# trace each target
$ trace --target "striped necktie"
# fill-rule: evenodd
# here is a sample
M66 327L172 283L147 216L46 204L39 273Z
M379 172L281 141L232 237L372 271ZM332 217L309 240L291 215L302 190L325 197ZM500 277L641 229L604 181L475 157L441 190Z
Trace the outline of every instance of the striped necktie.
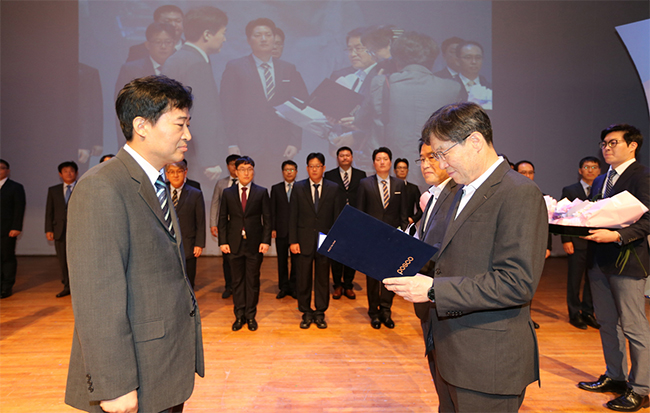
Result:
M350 183L349 176L348 172L346 170L344 173L343 179L343 183L346 190L346 192L349 188Z
M156 193L157 197L159 201L168 230L175 238L175 232L172 223L170 211L168 201L167 190L161 175L159 175L155 183Z
M265 89L267 101L270 101L274 95L274 89L275 87L272 74L270 69L270 65L264 63L260 66L264 69Z
M389 195L388 188L386 180L382 180L383 187L382 188L382 198L384 210L387 207L389 203Z
M178 201L178 194L177 189L174 189L173 191L172 198L172 202L175 208L177 207Z
M67 184L66 187L65 198L65 200L66 206L68 202L71 195L72 190L72 186L71 184Z
M289 183L287 186L288 188L286 192L288 201L290 201L291 194L292 190L293 183Z
M614 184L613 180L617 173L613 168L609 173L608 176L606 184L605 194L604 198L610 197Z

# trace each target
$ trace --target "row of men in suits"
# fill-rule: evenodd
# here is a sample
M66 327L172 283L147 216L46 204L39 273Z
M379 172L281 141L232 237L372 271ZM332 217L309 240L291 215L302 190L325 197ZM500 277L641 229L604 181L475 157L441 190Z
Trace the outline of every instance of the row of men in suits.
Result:
M0 254L0 276L0 298L5 298L10 297L13 293L13 286L15 282L17 270L17 261L15 252L17 238L22 231L26 202L25 192L22 184L10 179L10 164L5 160L0 158Z

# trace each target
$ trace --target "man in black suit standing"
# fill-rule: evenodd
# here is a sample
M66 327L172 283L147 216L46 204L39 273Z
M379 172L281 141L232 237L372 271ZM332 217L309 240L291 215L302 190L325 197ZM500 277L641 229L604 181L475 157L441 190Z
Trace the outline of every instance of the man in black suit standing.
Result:
M650 379L650 328L645 311L644 288L650 264L648 245L648 235L650 231L650 212L646 212L638 221L624 228L613 230L602 229L590 230L590 235L583 238L596 243L589 246L593 248L593 267L588 272L596 317L601 326L600 333L607 370L597 381L578 383L581 389L594 392L613 392L621 395L606 404L608 408L618 411L636 411L649 405ZM626 190L646 206L650 206L650 170L635 160L643 142L643 136L637 128L626 124L614 124L601 131L601 146L604 159L610 166L606 174L594 179L590 198L608 198ZM621 264L618 258L628 250L629 259ZM627 348L629 344L630 364L629 375L627 368Z
M342 146L336 151L338 167L326 172L324 178L335 183L339 186L340 196L344 199L346 204L357 207L357 194L360 181L366 177L366 172L353 167L353 153L352 149L346 146ZM332 260L331 267L334 290L332 296L333 299L340 299L343 294L349 299L355 299L356 295L353 289L353 284L355 273L354 269Z
M434 73L434 75L441 78L457 80L460 69L460 64L456 52L458 45L464 42L463 39L454 36L446 39L443 41L441 49L442 55L446 63L446 68Z
M260 288L260 269L264 254L268 251L271 241L271 213L269 197L266 188L257 185L252 182L255 174L255 163L252 158L245 156L239 158L235 163L238 180L238 184L227 188L223 191L218 223L220 248L223 254L230 254L229 260L231 264L234 311L236 319L232 326L233 332L241 329L246 322L249 331L257 331L258 325L255 320Z
M68 269L66 251L67 203L77 182L78 166L73 160L61 163L58 167L59 175L63 182L62 184L55 185L49 188L47 197L45 219L45 233L48 241L54 241L56 253L61 268L62 276L63 290L56 295L56 297L63 297L70 294Z
M184 42L182 38L183 30L184 30L183 25L184 16L182 10L178 7L174 5L164 5L159 7L154 11L153 18L155 23L164 24L169 25L173 27L173 35L172 52L180 50ZM127 62L138 60L147 57L149 54L149 49L145 42L130 47Z
M407 200L408 218L409 224L417 224L422 216L422 210L419 202L421 194L419 187L416 184L410 183L406 180L409 172L409 163L407 159L403 158L397 158L394 163L394 170L396 178L403 180L406 188Z
M21 184L9 179L10 171L10 167L7 161L0 159L0 232L1 247L0 249L1 263L0 298L6 298L12 295L12 289L15 282L17 267L17 261L15 253L16 241L22 230L23 221L26 201L24 189Z
M376 174L363 179L360 183L358 197L358 209L394 227L404 229L408 226L408 218L409 214L407 202L408 198L403 180L388 175L392 165L392 152L387 147L380 147L373 152L372 158L375 166ZM393 329L395 325L391 317L391 310L394 293L387 290L381 282L366 275L368 303L369 307L368 314L371 320L371 326L376 329L380 329L382 323L388 328Z
M593 306L591 290L587 273L587 250L588 242L577 237L562 236L563 249L568 254L567 299L567 304L570 324L577 328L585 330L590 326L596 329L600 327L593 315ZM580 160L578 172L581 178L578 182L563 188L561 198L566 198L572 201L576 199L584 200L588 199L594 179L600 174L601 168L599 159L591 155ZM584 277L584 284L581 301L580 297L580 286Z
M166 165L165 169L167 180L168 178L172 202L176 212L181 230L182 239L185 258L187 275L193 288L195 283L197 259L201 254L205 245L206 230L205 219L205 208L203 195L201 191L187 183L187 166L184 160L179 162Z
M257 160L258 181L263 185L272 185L271 177L280 159L292 159L300 150L302 143L302 129L279 117L273 108L294 97L304 101L308 96L307 89L303 80L295 65L272 57L275 35L274 37L275 23L267 18L259 18L248 23L245 30L246 37L252 54L228 62L221 79L221 98L229 152L246 154ZM260 139L263 135L265 144L260 144Z
M307 157L307 170L309 178L296 183L291 194L290 207L289 240L291 253L298 255L297 260L297 291L299 310L303 313L300 328L308 329L313 321L319 329L326 329L325 313L329 304L329 259L317 252L319 232L327 233L337 218L343 206L337 185L329 180L323 178L325 167L325 156L321 153L310 153ZM313 283L315 310L311 308L312 285ZM314 269L312 283L312 265Z
M278 274L278 283L279 291L276 298L281 299L288 295L297 298L296 291L296 255L291 252L291 268L290 273L288 268L289 244L290 199L297 172L297 164L291 160L287 160L282 163L283 182L273 185L270 197L271 201L272 231L272 238L275 238L276 243Z
M486 109L492 109L492 97L491 93L492 85L484 76L480 74L483 63L484 52L481 44L474 41L466 41L461 43L457 47L456 52L460 67L460 72L457 79L461 84L467 94L463 99L478 103ZM486 96L486 89L490 91Z

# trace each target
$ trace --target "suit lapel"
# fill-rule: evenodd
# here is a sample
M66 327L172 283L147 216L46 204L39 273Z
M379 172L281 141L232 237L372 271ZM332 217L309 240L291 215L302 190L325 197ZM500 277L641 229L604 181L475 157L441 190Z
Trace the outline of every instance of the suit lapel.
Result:
M249 57L249 68L250 72L248 78L251 79L253 89L255 94L258 95L258 99L262 99L263 101L267 101L266 97L265 86L262 82L261 78L260 78L257 66L252 54ZM275 71L275 64L274 69Z
M451 191L457 184L451 179L446 186L442 190L430 214L429 222L426 222L427 227L423 229L425 229L424 237L422 239L426 239L426 236L431 228L430 224L432 220L438 212L442 204L451 193ZM433 202L433 196L432 196L429 202ZM428 209L430 204L428 204L426 209Z
M628 183L631 178L635 174L636 170L640 164L636 161L626 168L626 169L613 186L612 191L612 196L621 192L625 189L629 187Z
M373 189L373 193L377 202L383 207L383 201L382 196L379 189L379 185L380 181L379 182L379 178L376 174L372 176L375 178L372 181Z

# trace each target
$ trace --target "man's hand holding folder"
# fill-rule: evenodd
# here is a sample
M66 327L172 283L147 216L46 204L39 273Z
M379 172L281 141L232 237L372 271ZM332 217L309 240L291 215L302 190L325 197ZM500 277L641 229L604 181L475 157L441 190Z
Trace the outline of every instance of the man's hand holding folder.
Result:
M430 301L428 297L428 291L433 285L433 278L418 273L414 276L404 277L399 277L387 278L383 280L385 288L399 295L408 301L415 303L421 303Z

